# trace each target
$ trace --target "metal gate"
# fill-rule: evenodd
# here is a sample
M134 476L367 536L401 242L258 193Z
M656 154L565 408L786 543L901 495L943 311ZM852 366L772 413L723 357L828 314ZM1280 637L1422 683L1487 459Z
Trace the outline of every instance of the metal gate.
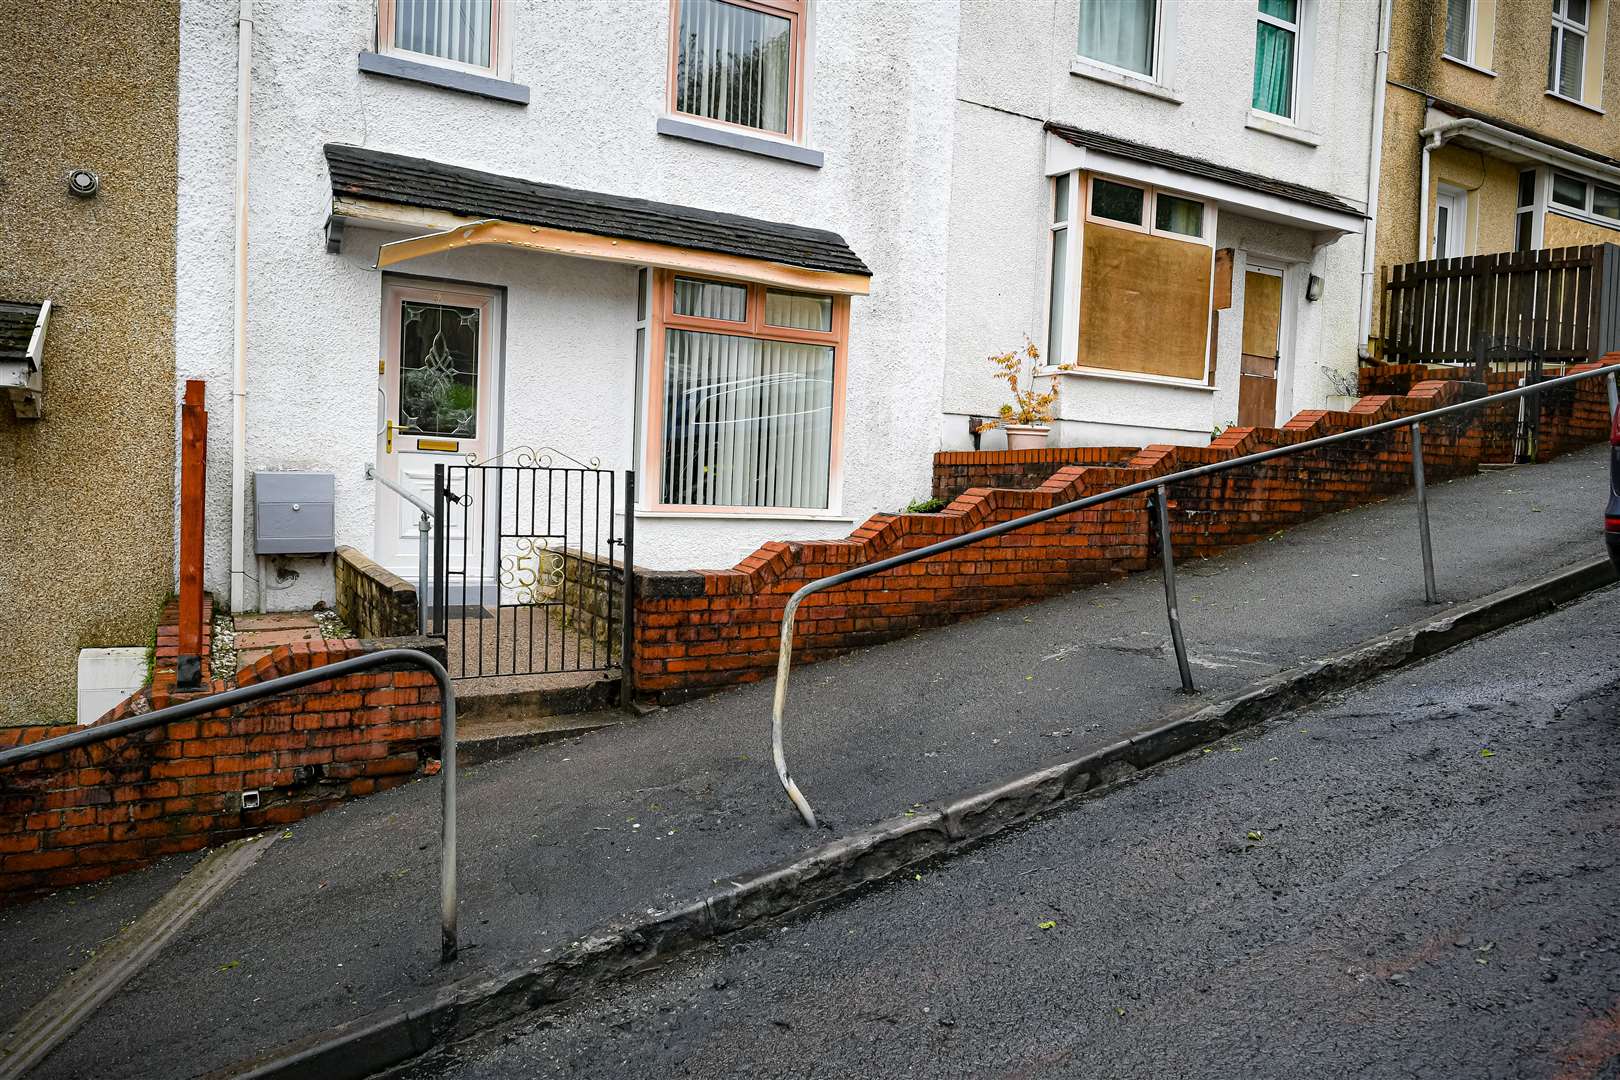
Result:
M630 646L631 578L623 569L633 564L634 473L619 474L546 448L518 448L484 463L437 465L435 469L433 630L446 639L447 665L453 679L620 670Z

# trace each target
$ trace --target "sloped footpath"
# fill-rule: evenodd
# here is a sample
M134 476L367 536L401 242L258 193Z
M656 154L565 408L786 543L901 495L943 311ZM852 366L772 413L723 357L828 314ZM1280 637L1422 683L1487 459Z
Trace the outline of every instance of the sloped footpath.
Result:
M860 828L1112 743L1190 707L1177 688L1157 574L1144 574L841 657L796 672L789 701L788 752L795 777L824 817L823 829L805 830L775 783L769 752L770 683L747 686L608 729L466 769L460 793L463 957L447 969L437 965L438 782L423 780L301 823L36 1071L38 1077L190 1076L207 1072L477 975L507 970L557 952L593 928L682 903L741 873L778 863ZM1414 502L1410 494L1312 522L1216 559L1182 563L1179 597L1202 696L1213 699L1280 671L1436 613L1423 604ZM1430 491L1438 581L1446 603L1471 600L1602 553L1598 522L1607 485L1607 447L1594 447L1549 463L1436 484ZM121 897L174 870L163 866L0 913L0 1028L46 992L66 957L103 941L132 906Z

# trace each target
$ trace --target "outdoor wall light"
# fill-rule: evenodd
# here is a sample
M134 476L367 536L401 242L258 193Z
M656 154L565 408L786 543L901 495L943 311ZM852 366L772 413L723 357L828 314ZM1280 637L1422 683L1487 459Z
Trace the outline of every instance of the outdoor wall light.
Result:
M71 172L67 180L69 193L80 198L89 198L95 195L99 188L99 177L92 171L85 169L78 169Z
M1324 278L1314 274L1309 276L1306 292L1306 299L1311 302L1315 302L1319 300L1323 294L1324 286Z

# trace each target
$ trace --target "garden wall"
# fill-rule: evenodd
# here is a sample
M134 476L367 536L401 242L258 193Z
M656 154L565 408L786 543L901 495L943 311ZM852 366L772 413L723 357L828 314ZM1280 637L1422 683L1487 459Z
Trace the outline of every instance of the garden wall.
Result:
M173 853L191 851L301 819L347 799L398 786L419 774L438 753L439 694L430 674L412 670L351 675L247 705L66 752L0 771L0 904L65 886L110 877ZM246 685L391 647L420 648L443 660L443 642L423 639L330 640L279 647L228 682L218 679L196 695L174 691L173 662L160 635L152 686L118 707L98 724L239 685ZM72 725L0 728L0 750L78 730ZM243 809L243 791L258 792L258 809Z
M1065 453L1109 463L1115 448L1063 448L1021 453L1050 455L1025 461L1005 452L938 454L935 490L971 484L939 514L876 514L844 541L770 542L730 571L637 572L635 688L643 698L665 702L766 676L776 665L780 619L789 594L811 580L1076 499L1200 464L1303 441L1483 395L1485 387L1449 378L1417 381L1405 393L1368 395L1347 412L1305 411L1280 428L1229 428L1208 447L1151 446L1134 452L1124 464L1062 464L1033 489L1022 486L1028 470L1060 461ZM1145 495L1079 512L816 595L806 600L798 615L795 660L810 661L1149 567L1152 540ZM1356 441L1175 486L1171 493L1172 534L1178 554L1211 555L1329 512L1374 500L1411 485L1411 439L1406 431L1377 438L1375 447ZM1425 425L1424 446L1427 475L1439 478L1472 473L1501 440L1491 432L1499 420L1475 412ZM1605 389L1596 379L1547 409L1542 426L1542 457L1604 438L1608 432ZM982 480L1012 475L1019 486L988 486Z
M352 547L341 546L336 549L334 563L335 589L335 607L340 620L363 639L415 635L418 628L418 595L415 587Z

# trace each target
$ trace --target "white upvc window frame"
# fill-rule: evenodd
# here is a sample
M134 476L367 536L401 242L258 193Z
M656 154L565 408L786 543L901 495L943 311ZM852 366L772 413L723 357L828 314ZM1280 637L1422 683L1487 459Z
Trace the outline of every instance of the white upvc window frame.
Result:
M1163 85L1162 75L1165 56L1166 5L1172 0L1154 0L1154 9L1152 23L1152 46L1150 51L1149 70L1145 72L1123 67L1086 55L1080 48L1078 22L1075 27L1073 36L1075 64L1092 67L1132 80L1141 80L1149 83ZM1076 11L1088 0L1080 0L1076 7Z
M1595 213L1595 202L1596 188L1601 186L1612 191L1620 191L1620 185L1550 168L1550 176L1547 187L1546 210L1561 215L1598 224L1611 229L1620 229L1620 218ZM1572 206L1553 198L1554 185L1560 176L1583 185L1583 201L1581 206Z
M490 65L484 66L456 61L429 53L423 53L399 47L394 43L398 0L377 0L375 28L375 53L436 67L510 81L510 35L511 13L508 0L491 0L490 53Z
M1175 189L1165 189L1121 176L1078 169L1046 176L1049 193L1045 206L1053 209L1058 176L1068 176L1069 200L1066 219L1058 221L1054 212L1048 228L1049 239L1046 265L1044 314L1048 341L1040 373L1051 373L1060 368L1105 379L1207 389L1208 369L1217 348L1213 335L1206 343L1205 374L1196 381L1151 374L1080 366L1078 333L1083 247L1083 229L1093 222L1101 226L1130 230L1207 247L1214 258L1218 219L1216 202L1206 196ZM1091 214L1092 186L1097 179L1144 191L1142 223L1134 224ZM1196 237L1156 227L1157 199L1161 189L1165 194L1202 205L1201 236ZM1050 340L1052 323L1052 246L1060 231L1066 247L1066 286L1062 294L1061 343L1055 347ZM1213 299L1213 273L1210 292Z
M1577 21L1567 15L1569 0L1554 0L1550 24L1550 54L1547 85L1547 93L1555 97L1585 105L1585 89L1589 63L1590 31L1593 5L1605 0L1586 0L1586 21ZM1571 33L1577 34L1582 39L1580 94L1572 97L1559 89L1563 67L1563 40Z
M1442 56L1472 66L1476 66L1478 25L1479 12L1478 7L1478 0L1465 0L1467 15L1467 23L1464 36L1465 42L1465 55L1458 55L1450 52L1448 42L1450 36L1449 9L1446 14L1447 22L1442 39Z
M1251 115L1275 123L1303 126L1303 112L1302 87L1306 85L1305 75L1308 63L1306 30L1309 23L1309 0L1296 0L1296 19L1292 23L1260 11L1257 1L1255 10L1256 24L1265 23L1293 34L1293 50L1289 99L1292 115L1277 114L1253 106L1251 85Z
M1428 257L1435 259L1457 258L1467 254L1469 233L1468 228L1469 198L1467 190L1458 186L1441 182L1437 185L1434 215L1434 225L1431 231L1431 241L1432 251ZM1446 210L1445 250L1441 250L1440 211Z

